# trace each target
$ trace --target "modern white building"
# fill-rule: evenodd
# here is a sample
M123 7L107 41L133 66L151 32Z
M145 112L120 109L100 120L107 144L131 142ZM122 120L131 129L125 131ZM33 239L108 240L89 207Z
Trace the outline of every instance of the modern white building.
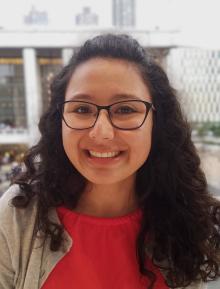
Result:
M169 74L174 86L178 89L180 99L186 111L188 117L191 122L199 123L210 122L208 123L216 122L220 122L220 50L188 47L178 47L170 50L169 56L167 59L167 71Z

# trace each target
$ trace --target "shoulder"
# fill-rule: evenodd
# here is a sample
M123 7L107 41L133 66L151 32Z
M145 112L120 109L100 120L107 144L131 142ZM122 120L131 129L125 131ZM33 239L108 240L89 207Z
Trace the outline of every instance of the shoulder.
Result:
M12 199L14 198L12 197L19 195L20 191L19 186L17 185L12 185L0 198L0 208L2 209L6 203Z
M31 200L29 205L25 208L18 208L13 206L12 202L13 198L21 194L21 193L20 189L18 185L13 185L6 191L0 199L0 229L1 231L8 230L6 231L11 230L16 227L26 228L25 227L27 224L29 227L31 222L35 222L37 208L37 204L36 197L35 197Z

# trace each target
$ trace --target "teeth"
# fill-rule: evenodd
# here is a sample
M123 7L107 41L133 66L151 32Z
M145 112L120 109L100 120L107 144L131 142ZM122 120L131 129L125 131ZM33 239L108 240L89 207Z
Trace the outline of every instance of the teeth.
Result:
M97 157L104 158L108 158L117 156L119 153L120 152L108 152L102 153L93 151L89 151L90 155Z

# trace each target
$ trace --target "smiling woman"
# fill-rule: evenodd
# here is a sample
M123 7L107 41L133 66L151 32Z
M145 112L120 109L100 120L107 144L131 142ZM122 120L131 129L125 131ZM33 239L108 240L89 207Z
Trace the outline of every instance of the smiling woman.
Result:
M88 185L93 188L89 193L90 197L95 194L93 199L100 202L100 207L94 209L92 204L87 205L94 211L100 210L105 214L110 204L104 200L109 199L108 195L101 193L105 190L106 184L111 184L112 195L115 194L111 201L111 215L126 213L124 206L126 203L128 191L126 183L132 179L134 184L136 171L141 167L146 160L150 151L152 124L151 97L148 88L143 81L141 76L134 65L125 60L108 59L101 58L93 58L79 65L75 70L69 82L65 95L65 101L63 111L63 117L65 121L62 125L62 136L64 149L68 158L75 168L88 180ZM92 96L92 103L86 102L82 103L81 95L87 95L88 100ZM119 100L123 97L123 101L113 102L117 95ZM76 94L78 101L73 100ZM76 107L80 107L80 111Z
M181 287L201 289L207 281L216 279L220 274L220 223L219 215L220 203L212 197L208 191L205 177L200 168L200 161L190 136L190 129L183 115L175 92L170 85L165 73L144 50L137 41L126 35L109 35L98 36L88 41L74 54L69 62L54 79L51 88L51 104L41 119L39 126L41 137L39 143L28 151L24 159L25 170L14 179L14 183L0 201L0 289L58 289L62 288L75 289L110 289L114 288L127 289L163 289Z

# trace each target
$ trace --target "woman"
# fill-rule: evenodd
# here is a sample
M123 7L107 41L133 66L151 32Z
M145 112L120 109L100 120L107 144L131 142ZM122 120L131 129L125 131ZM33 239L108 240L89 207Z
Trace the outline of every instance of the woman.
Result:
M51 86L51 105L42 117L39 126L41 138L38 144L30 149L24 160L26 170L14 180L14 185L2 197L0 207L0 257L0 289L33 289L38 288L49 289L53 288L102 289L116 288L125 289L151 288L160 289L182 287L202 289L204 282L216 279L219 275L219 203L208 192L205 176L200 168L200 161L190 137L190 129L181 111L175 92L171 87L165 73L133 38L123 35L102 35L87 41L73 56L69 63L54 80Z

